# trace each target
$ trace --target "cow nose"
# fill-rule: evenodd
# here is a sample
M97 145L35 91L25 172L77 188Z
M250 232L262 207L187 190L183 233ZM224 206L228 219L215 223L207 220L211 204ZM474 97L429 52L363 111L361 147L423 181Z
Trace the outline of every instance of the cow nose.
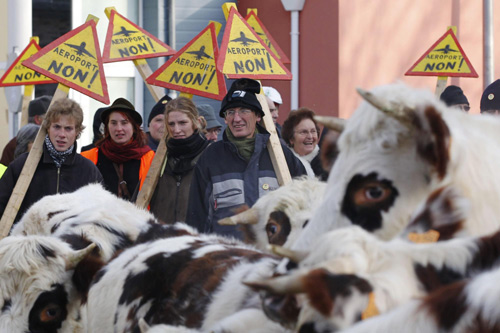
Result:
M308 322L304 324L303 324L298 331L300 333L321 333L317 331L316 332L315 326L313 322Z

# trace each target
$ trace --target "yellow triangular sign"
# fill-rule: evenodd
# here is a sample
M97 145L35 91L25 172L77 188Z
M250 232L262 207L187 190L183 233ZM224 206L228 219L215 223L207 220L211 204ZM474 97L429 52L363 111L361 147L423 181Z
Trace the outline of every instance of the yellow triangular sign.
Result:
M96 21L90 20L82 25L60 37L42 49L33 56L23 62L24 65L84 94L96 99L105 104L109 104L109 97L107 88L96 30Z
M109 11L109 23L103 53L103 63L157 57L161 57L175 54L175 50L142 28L130 21L120 14L113 8L113 7L109 7L105 9Z
M225 81L223 76L216 66L216 62L219 53L217 45L216 32L220 28L221 24L217 22L212 22L179 51L149 77L145 81L150 84L218 100L222 100L226 93Z
M220 56L218 62L218 66L226 76L233 79L240 78L267 79L292 80L292 74L279 60L269 48L237 11L233 6L230 10L220 50Z
M452 29L449 29L442 37L429 48L405 74L411 76L433 76L456 77L479 77L459 43Z
M15 60L0 79L0 87L7 86L29 85L46 84L57 83L55 81L22 65L22 62L36 53L41 49L37 42L38 37L32 37L29 44Z

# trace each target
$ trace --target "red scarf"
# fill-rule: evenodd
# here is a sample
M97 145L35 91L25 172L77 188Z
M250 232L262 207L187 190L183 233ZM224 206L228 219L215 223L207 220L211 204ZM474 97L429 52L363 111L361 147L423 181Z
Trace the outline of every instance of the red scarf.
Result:
M116 144L111 138L103 141L99 147L105 156L109 158L112 162L120 164L133 159L140 160L142 156L152 149L148 145L140 146L138 140L135 138L128 143L124 145L120 145Z

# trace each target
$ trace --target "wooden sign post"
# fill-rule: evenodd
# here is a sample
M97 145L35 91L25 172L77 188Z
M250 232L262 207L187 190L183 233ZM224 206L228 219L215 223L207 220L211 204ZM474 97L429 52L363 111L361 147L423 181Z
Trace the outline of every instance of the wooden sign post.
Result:
M118 13L115 7L106 7L105 13L109 20L108 28L103 53L103 59L104 63L132 60L136 68L140 74L153 98L157 102L163 97L164 93L162 88L151 85L146 82L147 78L151 76L153 72L145 59L149 58L173 55L176 51L148 32ZM166 157L167 148L166 145L166 132L160 141L145 180L136 200L136 205L145 209L148 205L158 181L161 169ZM136 37L140 35L142 38L128 38L132 36Z
M14 188L0 222L0 238L7 236L26 194L43 152L43 145L47 132L45 128L51 112L50 108L55 101L67 97L70 87L99 100L107 104L109 100L106 83L104 79L102 63L97 36L96 25L98 18L90 14L84 24L60 37L23 62L23 65L60 82L52 100L43 123L39 130L23 168ZM63 44L70 49L75 49L73 57L65 57L63 52L53 52ZM63 76L67 71L80 72L81 76L69 78ZM91 75L90 68L94 69ZM87 54L84 59L83 53ZM61 71L62 66L66 69ZM84 74L85 69L89 71ZM83 54L78 57L79 53Z
M173 89L180 91L180 96L192 99L193 94L215 99L222 100L226 92L225 83L223 76L216 64L218 56L218 50L216 37L221 26L220 23L210 21L209 25L169 59L166 63L159 68L147 78L146 82L152 85ZM165 131L165 135L160 143L163 147L158 147L153 161L148 173L145 181L136 201L136 205L143 208L147 207L154 192L167 157L166 140L167 131ZM199 65L193 67L184 65L193 61ZM190 77L193 79L187 80L181 80L181 77Z
M272 119L271 113L265 95L261 94L256 94L258 99L264 112L264 116L262 119L262 123L265 129L271 134L268 142L267 146L270 156L277 178L279 185L282 186L288 184L291 180L291 176L288 167L279 138L276 131L276 128Z
M224 74L231 79L244 78L249 78L258 80L263 79L292 80L292 75L289 71L249 24L238 12L234 3L226 3L222 6L227 22L221 46L218 64ZM284 155L269 109L266 98L263 94L258 94L257 97L265 114L262 120L263 125L270 134L270 138L267 145L276 175L280 185L284 185L291 181L291 176Z
M43 151L43 146L46 134L47 134L45 127L48 117L45 117L44 121L39 130L17 182L10 197L0 222L0 239L6 237L9 233L15 218L23 201L25 195L41 158ZM57 100L67 97L69 91L69 87L59 84L50 104L51 105ZM50 105L47 113L50 114Z

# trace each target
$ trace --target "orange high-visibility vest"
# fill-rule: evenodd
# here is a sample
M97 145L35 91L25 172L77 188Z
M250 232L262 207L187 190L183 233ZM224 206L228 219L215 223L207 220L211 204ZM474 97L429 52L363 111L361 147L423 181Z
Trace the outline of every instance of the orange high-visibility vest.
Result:
M141 158L140 168L139 173L140 185L139 190L141 190L151 164L155 154L155 152L151 150L144 154ZM92 161L96 166L98 161L98 148L96 147L86 151L82 152L81 151L81 155Z

